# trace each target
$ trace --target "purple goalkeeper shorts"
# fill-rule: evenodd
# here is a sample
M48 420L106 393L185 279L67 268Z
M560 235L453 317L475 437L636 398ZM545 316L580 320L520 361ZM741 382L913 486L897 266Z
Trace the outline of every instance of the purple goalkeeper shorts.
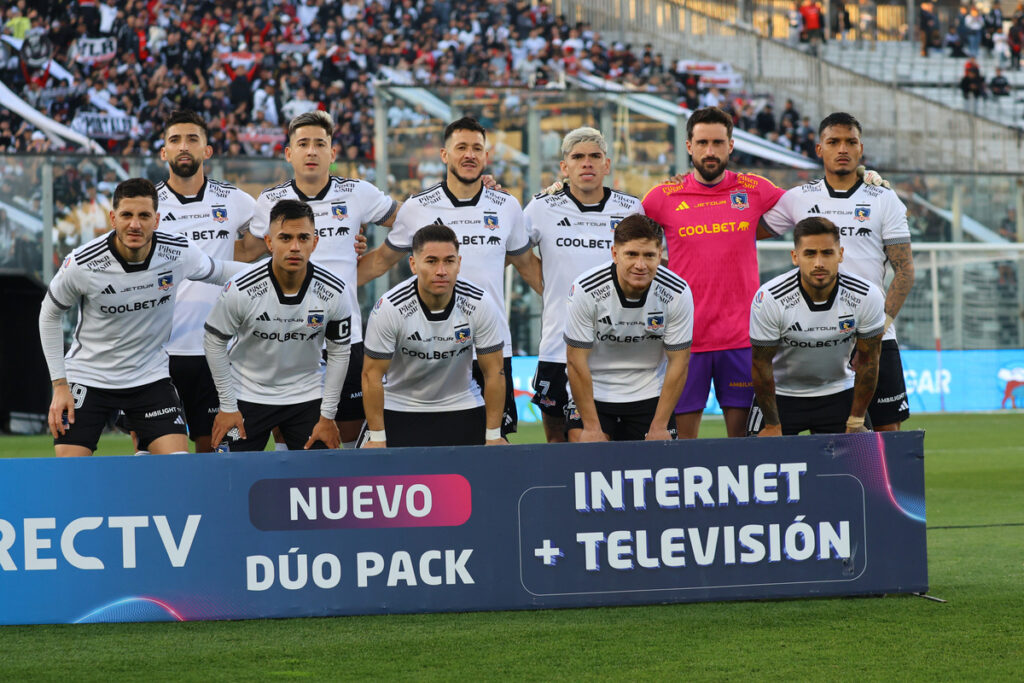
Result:
M686 384L676 408L675 413L702 412L706 407L711 385L712 378L719 406L749 409L753 399L752 364L752 349L746 348L691 353L689 363Z

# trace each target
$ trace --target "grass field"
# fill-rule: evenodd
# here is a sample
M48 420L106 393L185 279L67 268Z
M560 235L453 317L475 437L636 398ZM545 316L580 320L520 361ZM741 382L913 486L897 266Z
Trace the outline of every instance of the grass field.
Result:
M692 604L521 612L299 619L270 621L63 626L0 627L0 680L186 679L190 680L407 678L452 680L470 678L593 680L681 679L726 680L742 676L778 680L1021 680L1024 657L1024 416L1019 414L916 416L905 427L926 430L926 481L930 593L948 601L945 605L913 596ZM43 437L0 437L0 454L13 457L48 456L53 450ZM101 452L128 451L130 444L113 436L101 443ZM721 436L722 421L708 420L702 435ZM542 439L538 428L525 428L518 441Z

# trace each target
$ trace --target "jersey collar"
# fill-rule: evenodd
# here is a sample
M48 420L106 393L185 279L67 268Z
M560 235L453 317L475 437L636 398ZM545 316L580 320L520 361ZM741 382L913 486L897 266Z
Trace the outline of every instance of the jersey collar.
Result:
M829 297L825 302L819 303L814 302L807 291L803 287L801 282L799 268L796 273L797 282L799 290L804 300L810 311L818 312L830 310L835 302L839 289L838 274L837 277L836 285L833 289Z
M272 283L279 301L283 305L293 305L301 303L305 296L313 276L314 268L312 263L307 262L307 270L306 275L298 292L294 295L289 296L284 294L279 283L274 275L271 262L268 258L267 268L269 273L269 278Z
M825 178L821 179L831 198L838 198L843 199L851 197L863 184L862 180L858 179L856 183L847 191L839 190L832 187Z
M453 288L452 296L443 310L437 313L433 313L425 303L421 297L418 287L418 283L414 283L414 288L420 309L427 320L434 322L447 320L454 309L456 295Z
M454 207L476 206L482 195L484 188L482 184L480 190L472 198L465 200L460 200L449 190L446 179L441 181L441 186L444 192Z
M610 266L613 284L621 306L624 308L640 308L645 305L650 287L645 290L638 301L630 301L625 297L618 280L614 261Z
M611 195L611 190L605 186L603 189L603 196L600 202L595 205L586 205L580 202L570 191L569 187L567 186L560 191L575 204L580 212L602 212L607 202Z
M176 197L181 205L203 201L208 180L205 176L202 185L198 193L192 197L187 197L178 193L170 186L169 182L165 182L164 185L168 190L172 194Z
M329 176L328 180L324 187L314 196L307 196L299 189L294 179L290 180L292 189L300 200L306 202L323 200L327 194L332 184L332 177Z
M130 263L125 260L116 248L116 231L111 230L107 239L107 245L114 258L118 261L125 273L137 272L144 271L148 269L154 252L159 241L159 231L154 231L150 246L150 250L143 262L139 263Z

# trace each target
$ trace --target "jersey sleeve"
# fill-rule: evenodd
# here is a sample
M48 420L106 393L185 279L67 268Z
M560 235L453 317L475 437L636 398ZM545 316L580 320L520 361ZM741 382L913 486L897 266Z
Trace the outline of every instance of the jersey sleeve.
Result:
M536 245L540 243L541 235L539 222L540 204L543 200L539 198L535 197L523 211L524 223L524 228L531 244Z
M664 225L659 217L659 206L665 194L661 191L662 185L657 185L648 192L641 201L641 208L643 213L660 224Z
M244 315L241 305L241 297L233 280L225 286L207 319L204 328L207 332L222 339L227 340L233 338L242 323Z
M774 299L763 287L755 295L751 305L750 324L750 339L752 346L770 347L779 345L782 337L781 312Z
M192 280L209 281L224 284L223 274L224 270L222 263L215 260L194 244L190 243L184 252L185 272L186 278ZM220 282L215 281L221 276Z
M256 237L261 239L266 235L269 228L269 220L270 212L272 207L269 200L265 194L261 194L255 202L252 218L249 223L249 233Z
M74 264L74 258L69 256L51 282L41 306L38 324L41 344L49 372L51 381L65 377L63 333L61 326L61 317L84 292L85 283L84 278L85 273Z
M871 284L857 316L857 338L869 338L883 334L885 324L884 297L881 290Z
M88 275L88 271L84 268L78 266L74 256L68 256L51 281L47 291L47 298L61 310L65 311L71 308L86 291Z
M372 184L365 181L359 181L363 196L363 206L367 207L365 215L367 222L378 224L383 223L394 214L397 209L397 202Z
M514 203L509 213L512 214L512 224L506 244L506 253L514 256L520 254L527 252L531 249L531 243L526 231L524 214L518 203Z
M691 290L688 286L684 291L676 296L667 312L671 315L666 321L666 333L664 339L664 343L666 351L678 351L688 349L692 345L694 304Z
M767 211L762 216L768 230L778 236L782 235L793 228L797 221L794 216L798 188L793 188L783 194L779 200Z
M364 353L371 358L382 360L390 360L394 354L400 334L400 320L397 312L387 299L382 297L375 305L370 314L364 338Z
M504 338L503 329L500 323L500 308L490 295L485 294L473 314L474 328L474 345L478 355L502 350L504 346Z
M417 205L412 201L406 201L398 210L394 225L384 241L393 251L406 252L411 250L412 238L416 231L423 226L417 224Z
M235 199L238 204L238 208L241 213L241 219L238 224L237 232L239 238L247 231L251 231L252 221L255 213L256 201L247 193L239 189L235 194Z
M594 314L596 302L578 283L573 285L570 291L567 310L568 316L564 337L566 344L575 348L589 349L593 347L595 339L595 327Z
M905 205L899 198L894 191L889 190L883 195L886 201L886 210L884 214L884 221L882 227L882 235L883 247L896 244L909 244L911 240L907 216L907 210Z

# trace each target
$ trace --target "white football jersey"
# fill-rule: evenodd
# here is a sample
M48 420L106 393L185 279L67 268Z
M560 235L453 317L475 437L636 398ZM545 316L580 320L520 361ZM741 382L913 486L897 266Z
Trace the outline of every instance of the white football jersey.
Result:
M207 178L199 192L194 196L188 197L178 194L165 181L157 184L160 231L182 235L216 260L233 260L235 242L248 225L253 215L255 200L245 192L230 184ZM221 290L219 286L197 281L185 281L180 285L174 309L174 320L170 339L165 348L169 355L182 356L203 355L203 326Z
M472 409L484 405L481 389L471 377L474 347L479 355L503 349L503 312L481 288L460 278L456 282L453 297L442 312L430 312L420 298L415 275L391 289L377 302L369 316L364 351L367 357L391 361L384 381L385 409L406 412L442 412Z
M362 225L384 222L395 212L397 202L370 183L362 180L331 176L326 186L315 196L306 196L297 187L294 180L263 190L256 201L256 207L249 231L253 236L263 239L269 228L269 216L274 205L283 198L303 201L313 208L315 227L319 240L313 255L314 260L348 285L346 293L349 298L352 312L352 343L362 342L362 324L357 295L357 255L355 251L355 238Z
M824 396L839 393L854 386L855 374L849 363L858 338L869 338L881 334L885 323L884 298L879 288L862 278L840 271L835 288L827 301L815 303L800 284L799 269L793 269L767 282L756 293L752 303L750 319L750 339L753 346L778 346L773 362L776 394L790 396Z
M392 230L385 241L395 251L411 251L412 237L421 228L434 223L444 224L453 230L460 241L461 266L460 275L477 284L498 304L501 310L505 311L504 276L506 255L517 255L528 251L531 247L525 228L523 213L519 201L504 191L482 188L477 195L461 202L451 193L446 183L442 183L410 197L399 210ZM504 357L511 356L511 334L503 314Z
M579 276L569 289L565 344L577 348L592 349L589 359L595 401L615 403L627 403L658 397L661 392L667 360L664 352L688 349L692 343L693 323L693 297L687 282L664 267L659 267L652 283L641 299L634 301L627 300L618 283L613 262L607 262Z
M801 219L817 216L827 218L839 228L844 254L841 271L863 277L884 292L887 257L883 248L896 244L909 244L911 240L907 218L907 209L895 191L859 182L848 191L834 190L823 178L788 190L774 207L763 216L772 231L781 234L793 228ZM895 339L895 325L892 325L884 338Z
M129 264L115 249L115 231L99 237L72 251L50 283L46 296L62 311L79 304L79 316L71 346L65 357L66 374L69 382L100 388L119 389L145 385L169 376L167 356L163 349L170 336L176 297L181 284L188 278L223 283L225 263L215 260L184 238L156 230L148 258L140 264ZM51 375L59 370L51 365Z
M351 337L351 306L345 283L318 265L308 263L306 278L295 295L285 295L273 274L271 260L263 260L242 271L225 286L205 325L206 332L223 340L236 339L228 354L231 364L231 384L238 399L260 404L288 405L321 399L323 371L321 364L321 349L326 341L348 350ZM225 391L218 385L222 405L232 403L225 400Z
M628 215L644 213L641 201L636 197L606 188L601 202L593 205L583 205L566 188L552 195L541 193L536 195L524 211L527 232L532 243L538 247L541 259L544 285L541 340L539 346L539 361L565 363L565 328L567 293L574 280L585 271L609 260L616 225Z

